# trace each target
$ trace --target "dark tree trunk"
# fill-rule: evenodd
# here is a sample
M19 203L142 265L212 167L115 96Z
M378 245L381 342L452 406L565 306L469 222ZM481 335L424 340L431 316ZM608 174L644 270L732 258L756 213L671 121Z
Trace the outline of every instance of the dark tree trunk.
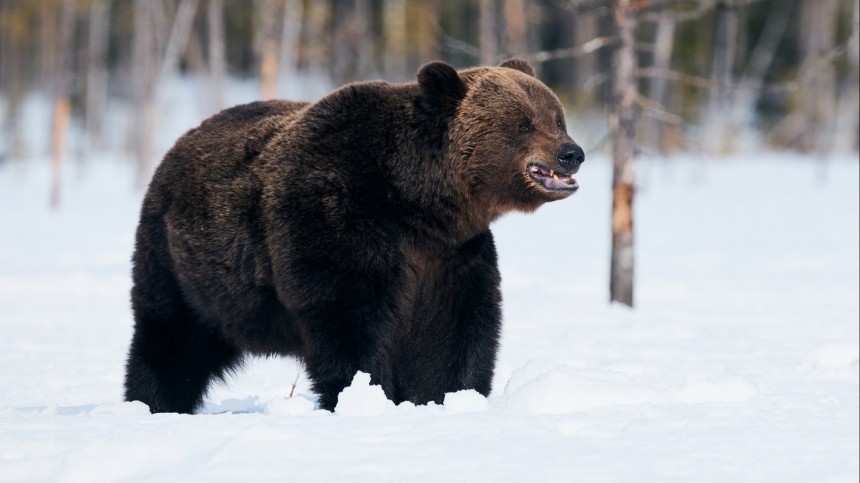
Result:
M860 86L860 1L854 0L850 6L846 6L852 20L851 37L848 42L848 48L846 54L846 65L839 95L838 106L839 125L836 134L837 138L834 143L838 150L854 151L858 149L858 132L860 132L860 117L857 112L858 100L858 86Z
M635 34L636 21L630 0L612 0L612 16L619 42L612 54L611 90L609 122L614 170L613 175L612 242L610 283L610 300L633 307L634 271L633 202L635 184L634 168L635 164L634 112L636 93L636 67Z
M736 128L751 128L754 121L757 97L764 85L766 76L773 63L779 45L785 35L790 19L795 13L795 7L789 2L784 8L774 9L768 13L763 30L748 56L745 69L740 83L749 87L736 91L732 99L731 124Z
M732 69L734 65L737 47L738 27L738 12L733 0L720 0L717 4L713 48L711 75L711 80L715 87L710 90L706 116L705 128L703 130L705 150L712 153L723 154L731 150L731 133L730 126L731 118L729 111L731 104L731 91L725 87L733 83Z
M803 57L800 74L801 80L806 82L801 92L799 122L789 124L788 139L793 140L794 147L802 151L825 155L829 149L830 139L833 129L835 104L835 78L832 63L821 60L826 58L833 49L836 28L837 0L803 0L800 17L804 19L804 26L800 28L801 38L801 48Z
M669 13L661 16L657 23L655 35L653 65L656 69L665 70L670 69L674 42L674 37L676 22L673 15ZM668 141L667 131L663 120L654 119L647 124L648 132L645 141L656 147L661 154L666 155L670 151L672 143ZM664 77L656 76L649 79L647 85L648 97L661 106L670 110L668 104L668 80Z

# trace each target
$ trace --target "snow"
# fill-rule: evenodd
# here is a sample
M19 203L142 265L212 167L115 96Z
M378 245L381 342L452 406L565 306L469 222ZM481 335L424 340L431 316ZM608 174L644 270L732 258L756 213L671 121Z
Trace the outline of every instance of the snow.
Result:
M133 323L129 307L130 261L141 191L133 189L133 168L125 159L96 159L67 167L61 209L48 210L48 162L4 163L0 173L0 481L309 481L330 480L363 481L858 481L858 410L860 406L860 172L856 155L820 160L781 153L755 153L719 159L684 156L666 161L641 160L636 205L636 309L607 304L611 167L606 160L592 155L578 176L582 189L571 199L545 206L532 215L510 215L495 225L503 282L505 321L493 392L488 400L471 390L448 394L443 405L394 405L360 372L342 395L335 414L317 410L300 366L295 360L255 359L212 390L200 415L150 414L141 402L122 402L123 366ZM296 395L287 398L298 375Z

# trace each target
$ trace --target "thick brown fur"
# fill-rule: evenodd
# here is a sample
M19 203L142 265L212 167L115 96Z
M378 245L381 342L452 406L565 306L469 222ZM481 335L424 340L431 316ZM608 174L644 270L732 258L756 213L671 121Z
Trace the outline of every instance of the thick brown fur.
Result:
M574 164L561 105L526 62L513 60L496 67L482 67L458 72L442 62L427 63L418 73L418 82L399 84L376 82L349 84L315 103L276 101L250 103L220 112L183 136L167 154L153 178L143 204L134 255L132 302L136 322L127 365L126 399L145 401L153 412L194 412L212 381L239 365L244 354L295 356L303 360L322 408L333 410L339 393L359 370L367 372L392 401L441 402L446 392L473 388L486 396L490 391L501 321L499 275L490 222L511 210L532 211L545 202L565 198L571 191L546 190L526 173L528 163L537 161L561 173L575 172L582 160L580 148Z

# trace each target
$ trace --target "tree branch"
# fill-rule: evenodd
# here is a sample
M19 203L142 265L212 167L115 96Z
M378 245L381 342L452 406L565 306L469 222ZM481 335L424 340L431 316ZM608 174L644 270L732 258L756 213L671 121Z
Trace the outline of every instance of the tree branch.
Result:
M566 58L573 58L582 56L596 51L602 48L617 44L617 38L605 36L603 37L597 37L581 45L567 48L557 49L537 52L526 54L524 57L531 62L540 63L552 60Z
M650 112L652 117L660 121L675 125L683 125L684 121L681 116L668 111L659 103L640 94L637 94L636 101L637 105L645 111Z
M718 0L668 0L661 2L655 2L642 10L639 14L639 20L645 22L657 22L662 17L666 15L671 15L677 23L696 20L705 15L717 5ZM681 6L693 6L692 10L681 12L670 12L667 10Z
M604 0L568 0L563 3L565 7L577 13L596 13L603 14L608 12L607 2Z
M819 58L815 66L807 71L813 73L781 84L763 85L759 83L727 83L715 82L703 77L688 74L669 69L650 67L637 69L636 73L638 77L660 77L705 89L721 89L739 91L747 90L767 92L795 91L801 88L819 75L838 57L844 54L851 45L854 40L853 36L834 48L825 55Z
M444 33L441 38L443 44L451 48L467 55L475 57L476 59L480 59L480 49L474 45Z

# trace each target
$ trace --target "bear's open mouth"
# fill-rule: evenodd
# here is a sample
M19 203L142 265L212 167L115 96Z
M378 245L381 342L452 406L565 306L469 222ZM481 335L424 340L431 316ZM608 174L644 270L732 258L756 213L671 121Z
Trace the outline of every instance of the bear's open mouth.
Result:
M527 169L528 175L545 189L551 191L573 191L577 190L579 186L576 179L569 173L560 172L547 167L537 161L533 161L528 164Z

